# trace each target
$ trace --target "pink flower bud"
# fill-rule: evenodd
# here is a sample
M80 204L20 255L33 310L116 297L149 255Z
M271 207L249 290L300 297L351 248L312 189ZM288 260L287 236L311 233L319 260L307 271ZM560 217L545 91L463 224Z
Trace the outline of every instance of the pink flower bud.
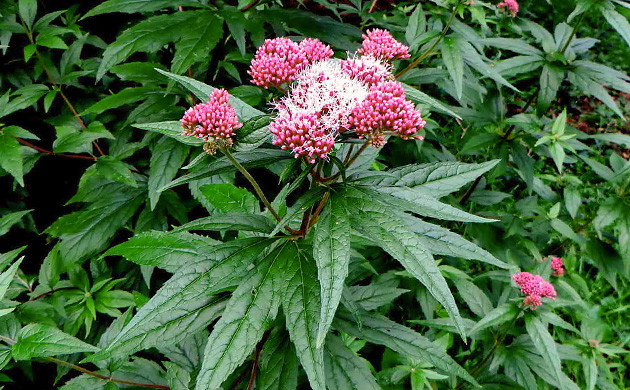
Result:
M387 61L397 59L404 59L410 57L407 46L396 40L393 37L389 31L381 29L368 30L363 36L363 42L361 48L356 51L362 55L369 55Z
M235 135L235 130L241 128L242 126L237 117L234 110L229 103L229 95L225 89L215 89L210 96L208 102L198 104L188 109L181 120L181 124L184 129L183 135L188 135L207 140L211 138L218 139L227 139Z

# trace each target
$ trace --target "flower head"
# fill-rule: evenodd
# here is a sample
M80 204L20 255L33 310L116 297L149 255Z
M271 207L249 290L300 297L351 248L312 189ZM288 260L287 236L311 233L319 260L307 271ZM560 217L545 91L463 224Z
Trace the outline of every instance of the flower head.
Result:
M369 86L376 85L389 80L393 80L393 76L391 72L391 65L372 56L369 55L358 58L349 58L341 62L342 69L351 76L355 77L369 85Z
M258 48L253 60L251 61L249 73L254 84L268 88L272 86L277 87L285 83L293 81L301 68L308 64L307 56L297 43L285 37L277 37L279 38L265 40L262 46Z
M381 29L373 29L368 31L363 36L362 46L356 51L362 55L369 55L380 59L387 60L402 59L410 57L407 46L396 40L393 37L389 31Z
M512 18L516 16L519 10L519 5L516 0L505 0L497 4L498 9L503 9L507 11L511 14Z
M273 143L284 149L291 149L296 157L304 157L313 162L318 158L326 158L333 146L338 133L349 128L349 118L352 111L368 94L368 87L359 80L350 76L343 71L338 60L317 62L301 71L298 75L296 83L292 86L287 96L282 99L275 107L278 113L276 118L270 125L269 129L276 137Z
M379 147L385 144L384 136L386 131L394 132L403 139L424 139L417 133L427 124L422 118L419 111L415 109L413 103L405 99L404 90L398 82L390 81L373 86L365 99L353 109L350 119L351 124L360 138L367 138L374 147Z
M512 278L516 284L520 287L522 294L526 295L523 302L527 306L534 309L543 304L541 298L543 297L555 299L556 293L555 288L548 282L543 279L540 275L536 275L526 272L520 272L520 273L513 275Z
M236 130L242 127L242 123L239 122L234 110L229 103L229 96L226 90L222 89L215 89L210 96L208 102L198 104L188 109L181 120L181 124L184 129L183 135L191 135L205 140L214 139L223 139L227 140L234 136Z
M551 259L550 266L553 271L553 275L556 276L561 276L563 275L565 271L563 261L564 260L560 257L556 257L552 256Z
M303 52L310 63L319 61L323 61L331 58L335 54L330 46L323 43L317 39L307 38L300 42L298 46Z

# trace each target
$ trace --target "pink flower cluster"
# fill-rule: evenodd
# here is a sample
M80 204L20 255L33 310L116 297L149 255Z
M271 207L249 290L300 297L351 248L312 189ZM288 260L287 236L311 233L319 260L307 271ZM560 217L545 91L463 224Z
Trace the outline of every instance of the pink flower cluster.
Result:
M360 138L366 137L373 146L379 147L385 144L384 136L387 131L396 132L402 139L424 139L416 133L427 124L422 118L419 111L415 109L413 103L405 99L404 88L397 82L389 81L373 86L365 99L353 109L350 119L350 123L355 129Z
M556 257L552 256L551 259L550 266L553 271L553 275L556 276L562 276L565 272L563 260L561 257Z
M389 31L381 29L373 29L368 31L362 36L363 40L362 45L357 51L360 55L367 55L387 61L397 59L404 59L410 57L407 46L396 40L393 37Z
M279 38L265 40L262 46L257 51L248 71L254 84L267 88L272 87L279 87L283 84L288 83L295 80L299 71L311 63L328 59L334 54L331 48L318 40L308 38L299 43L299 44L285 37L277 37Z
M341 66L344 71L352 77L356 78L367 84L369 86L376 85L389 80L393 80L393 76L391 72L391 66L380 60L370 56L365 56L360 58L351 58L341 61Z
M519 5L516 0L505 0L497 4L498 9L504 9L510 13L512 17L516 17L517 14L519 10Z
M520 287L522 293L526 296L523 301L525 305L530 307L532 310L543 304L541 298L543 297L555 299L556 293L555 289L552 284L546 281L539 275L534 275L528 272L520 272L520 273L513 275L512 278L516 284Z
M235 131L243 126L239 121L234 110L229 103L229 95L225 89L215 89L210 96L208 102L198 104L188 109L181 120L181 124L184 129L183 135L190 135L207 140L210 138L219 139L228 139L235 135Z

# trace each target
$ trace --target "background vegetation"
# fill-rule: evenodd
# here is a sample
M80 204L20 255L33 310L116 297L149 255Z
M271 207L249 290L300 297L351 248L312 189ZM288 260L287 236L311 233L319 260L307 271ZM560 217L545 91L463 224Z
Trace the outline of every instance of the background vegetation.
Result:
M472 388L476 381L485 389L537 388L628 389L630 238L630 137L626 117L630 109L630 5L622 0L524 0L516 17L487 1L265 1L143 0L73 1L0 0L0 328L0 378L6 388L110 389L137 387L192 389L202 366L205 344L234 285L216 295L218 304L195 332L154 319L158 332L131 346L113 342L121 331L177 270L151 260L165 257L172 248L198 249L215 240L229 243L252 235L235 221L195 229L205 244L167 232L200 218L244 211L222 203L227 196L254 205L243 210L264 217L243 174L227 169L211 175L208 158L198 145L178 142L178 129L141 124L180 120L184 110L208 94L205 85L227 88L231 95L263 112L279 93L252 85L246 69L265 37L317 38L333 47L339 59L358 48L366 28L385 28L410 48L411 58L394 63L396 73L427 121L425 141L392 140L378 153L370 153L360 167L375 174L407 165L417 170L450 162L487 164L439 194L440 201L460 211L497 220L484 224L423 218L466 238L464 245L441 230L415 231L428 245L457 303L459 322L430 292L373 240L355 232L342 302L324 351L325 386L332 389ZM301 355L299 361L285 331L284 316L279 315L262 338L242 347L245 361L226 370L223 388L317 388ZM292 159L259 156L275 147L268 143L252 145L251 173L285 216L309 190ZM553 283L559 295L534 311L520 307L521 295L509 277L520 269L542 275ZM567 271L562 277L552 276L548 256L562 256ZM268 116L245 121L246 129L265 128ZM195 260L179 254L170 265ZM290 197L281 191L296 182ZM416 185L432 185L427 176Z

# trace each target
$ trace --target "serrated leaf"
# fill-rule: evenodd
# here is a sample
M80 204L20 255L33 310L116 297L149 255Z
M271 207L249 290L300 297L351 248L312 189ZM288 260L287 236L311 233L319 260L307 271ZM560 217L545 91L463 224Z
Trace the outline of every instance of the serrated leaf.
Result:
M619 13L612 7L602 6L604 7L600 7L600 11L606 20L619 34L630 47L630 24L625 16L624 16Z
M335 329L375 344L383 345L401 354L430 363L441 371L461 378L477 386L476 380L438 346L425 337L409 328L396 323L381 315L362 311L361 316L362 323L360 327L354 325L352 317L349 313L339 313L332 325Z
M206 142L198 138L186 135L182 135L183 130L180 121L164 121L166 122L161 122L138 124L134 124L133 127L162 134L172 138L182 143L193 146L201 146Z
M12 347L11 351L13 357L17 360L27 360L36 357L45 357L70 354L82 352L93 352L98 351L98 348L84 342L52 326L40 324L29 324L20 330L17 341Z
M376 244L381 247L402 264L406 270L419 280L427 289L432 296L443 306L455 323L460 333L464 338L465 332L458 308L447 284L432 256L417 235L410 230L402 220L385 207L378 204L353 188L343 192L345 202L353 229L365 235Z
M548 109L552 102L556 97L557 93L564 78L565 72L564 70L553 65L545 64L542 69L539 82L541 87L538 96L538 103L537 101L538 111L541 113Z
M163 137L155 146L151 157L148 184L149 197L151 209L155 209L161 193L158 190L171 181L175 176L187 157L189 152L189 148L181 143L169 138Z
M180 268L137 313L103 352L90 357L85 361L98 361L113 355L130 354L138 350L168 343L176 343L184 339L188 334L181 329L193 333L206 327L226 306L225 299L213 295L239 283L243 275L271 242L257 238L230 241L205 251L205 257L197 259Z
M146 265L155 266L164 269L169 272L174 273L181 268L196 261L198 261L209 258L207 253L212 251L215 247L222 243L208 237L200 236L184 232L162 232L154 231L138 234L131 238L127 241L111 248L104 254L107 256L119 255L124 257L128 260L140 265Z
M19 222L26 215L33 211L32 209L28 210L24 210L10 213L0 216L0 236L2 236L8 232L11 228L13 226Z
M4 270L19 254L21 252L27 247L23 246L15 249L5 253L0 253L0 272L4 271Z
M391 170L390 173L400 178L392 183L394 185L413 187L420 186L427 193L437 198L440 198L456 191L468 183L492 169L501 161L499 160L492 160L487 162L478 164L469 164L457 162L439 162L423 164L417 164L405 166Z
M245 189L237 187L232 184L226 183L218 184L207 184L200 187L201 193L207 200L211 204L221 212L242 213L257 213L259 210L259 202L255 196Z
M464 69L464 62L456 40L457 39L449 36L444 38L440 44L440 49L444 63L455 85L456 95L459 100L462 96Z
M166 379L168 383L170 390L189 390L190 373L183 368L178 365L171 362L163 362L166 369Z
M6 134L0 133L0 167L12 175L21 186L24 186L23 175L23 154L21 150L21 146L15 138Z
M325 364L326 380L326 384L329 389L370 390L377 390L381 389L369 368L368 362L360 357L354 352L347 347L339 337L329 334L326 340L324 360Z
M178 6L191 7L201 7L202 5L196 1L188 0L183 0L175 2L172 0L109 0L101 3L86 13L81 19L108 13L136 13L138 12L147 13L160 10L166 8L174 8Z
M271 321L275 318L281 301L281 292L285 283L284 268L288 260L295 255L295 250L290 243L281 246L273 251L251 271L234 292L226 307L224 314L214 327L205 350L202 366L197 378L196 387L211 389L220 388L221 384L245 359L251 352L263 335Z
M270 233L275 226L266 216L242 213L226 213L224 214L217 214L195 220L176 228L175 231L207 230L222 231L230 230L239 231L248 231L266 233Z
M175 52L171 67L171 71L176 74L182 73L192 65L200 61L205 61L210 52L215 46L223 34L223 20L215 15L209 15L201 19L197 20L189 25L189 31L187 35L183 36L181 40L175 44Z
M286 245L292 247L288 255L292 257L286 264L283 272L285 279L282 286L283 292L282 306L286 317L286 325L302 366L306 372L310 383L310 387L314 390L325 390L325 382L323 356L323 348L316 345L317 341L321 303L320 296L320 287L318 282L315 261L304 252L293 244Z
M133 187L137 187L137 184L133 174L129 168L121 161L110 156L100 156L97 160L95 167L97 173L104 176L107 179L116 182L127 184Z
M163 354L172 362L190 372L197 370L201 367L201 363L203 356L203 352L208 338L209 332L205 329L200 332L198 332L178 343L174 345L160 346L157 347L159 351Z
M264 390L292 390L297 389L298 371L298 359L296 355L294 346L292 345L286 332L282 332L277 328L272 331L261 352L259 361L260 367L260 372L257 378L257 389Z
M211 95L215 88L191 78L174 74L169 72L158 69L155 69L160 73L177 82L194 94L197 98L203 102L208 101L210 95ZM252 118L264 115L265 113L254 108L234 96L229 96L229 103L234 109L238 117L242 121L246 121Z
M552 368L557 381L558 386L561 390L564 388L563 384L564 382L560 359L556 345L546 326L537 317L530 315L525 318L526 329L529 335L536 348L543 358L546 363Z
M309 190L299 198L287 212L283 218L277 223L275 228L271 233L271 235L274 235L284 228L286 226L295 218L299 215L301 216L309 208L312 206L323 197L324 191L321 187L318 186Z
M17 271L19 266L24 258L21 258L14 263L5 271L0 274L0 300L3 299ZM7 314L9 313L4 313Z
M469 334L473 335L482 330L492 327L500 325L514 319L519 313L519 309L514 305L510 303L505 303L495 308L489 312L480 320L469 330Z
M417 104L425 104L431 107L436 110L447 114L451 116L460 119L462 118L454 112L445 105L437 100L422 92L417 89L410 86L404 83L402 83L405 90L405 93L408 99Z
M36 16L37 10L37 0L19 0L18 7L20 18L24 21L28 28L32 26Z
M316 344L318 348L322 346L333 319L342 295L345 280L348 274L348 267L350 259L350 235L351 229L350 222L342 201L333 195L329 201L328 205L320 215L319 220L314 228L313 249L313 254L317 263L318 277L321 287L321 309L319 319L319 326Z

